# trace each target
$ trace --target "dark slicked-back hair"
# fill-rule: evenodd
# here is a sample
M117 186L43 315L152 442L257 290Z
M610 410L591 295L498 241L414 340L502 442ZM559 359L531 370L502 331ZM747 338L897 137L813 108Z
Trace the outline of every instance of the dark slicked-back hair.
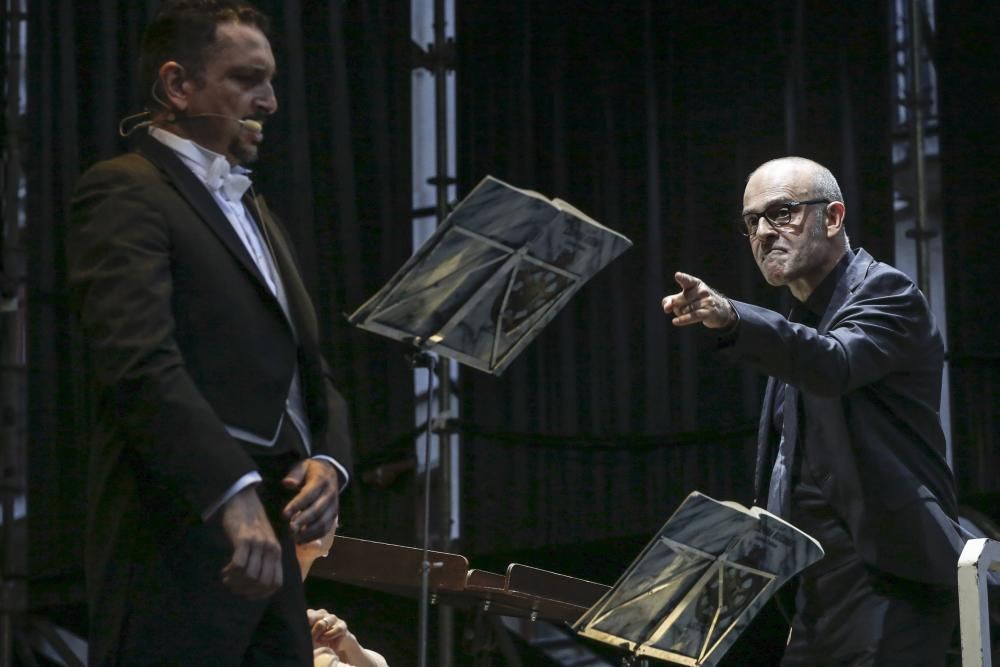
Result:
M144 94L144 104L147 109L153 111L162 109L163 92L154 90L160 68L164 63L172 60L184 67L189 76L199 77L216 42L216 29L219 24L232 22L254 26L267 36L269 29L269 20L264 14L246 2L238 0L166 0L144 33L139 64L139 78Z

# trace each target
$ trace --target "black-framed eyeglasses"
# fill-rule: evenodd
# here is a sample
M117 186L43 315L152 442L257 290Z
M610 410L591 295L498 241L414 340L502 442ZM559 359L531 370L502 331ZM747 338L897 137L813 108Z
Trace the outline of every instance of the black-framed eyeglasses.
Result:
M757 232L759 223L761 217L766 218L770 225L775 229L791 224L793 211L799 207L822 203L827 204L832 202L826 198L818 198L809 200L780 202L773 204L761 212L749 212L744 214L738 224L738 228L741 234L748 237L754 236Z

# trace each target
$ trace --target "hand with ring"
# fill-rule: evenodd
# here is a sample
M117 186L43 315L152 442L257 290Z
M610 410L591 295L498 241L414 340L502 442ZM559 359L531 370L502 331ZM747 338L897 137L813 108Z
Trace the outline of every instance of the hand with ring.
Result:
M348 632L346 623L335 615L328 612L324 609L315 610L309 609L307 613L311 629L312 638L315 644L327 646L336 650L336 645Z
M324 609L308 609L307 614L312 633L314 647L329 649L333 651L342 663L356 667L381 667L385 665L384 659L376 653L364 649L353 634L348 629L346 622Z

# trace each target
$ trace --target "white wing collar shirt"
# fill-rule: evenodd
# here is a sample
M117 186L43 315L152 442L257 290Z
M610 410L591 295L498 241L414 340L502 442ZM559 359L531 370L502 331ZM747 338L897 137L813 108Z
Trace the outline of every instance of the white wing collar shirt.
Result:
M182 161L207 188L232 226L260 272L269 288L279 302L294 331L283 286L266 242L241 199L251 185L250 170L238 165L233 167L224 156L160 128L153 127L149 129L150 135L174 151ZM311 453L311 438L307 424L301 391L299 371L296 366L289 390L285 413L291 420L307 451ZM251 472L239 479L224 496L201 514L206 520L228 500L245 487L263 480L257 472ZM227 424L226 429L234 438L260 446L272 446L276 443L285 414L283 415L274 434L269 440ZM341 490L345 487L349 479L346 469L333 458L325 455L317 455L313 457L329 462L336 468L341 478Z

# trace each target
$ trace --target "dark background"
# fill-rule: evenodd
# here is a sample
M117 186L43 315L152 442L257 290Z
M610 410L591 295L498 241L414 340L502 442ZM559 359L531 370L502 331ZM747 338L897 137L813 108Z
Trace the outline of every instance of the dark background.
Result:
M460 196L486 174L565 200L631 238L635 246L585 287L500 379L463 369L458 391L462 418L477 426L461 442L462 540L453 548L494 572L514 560L610 584L690 490L749 504L754 430L764 377L720 364L700 332L673 330L658 307L677 269L693 273L735 298L780 308L785 297L763 283L742 238L733 232L746 176L759 162L785 154L804 155L827 165L839 178L846 199L850 240L884 261L893 261L890 4L771 1L627 2L457 0L458 175ZM344 534L404 544L416 543L413 475L404 475L386 489L363 482L372 466L410 456L414 414L411 374L400 346L350 327L344 319L391 276L411 252L410 75L413 64L408 3L395 0L272 1L257 4L272 17L280 103L254 181L291 228L320 317L327 356L352 409L358 471L344 506ZM76 178L88 165L126 149L116 130L119 118L140 108L132 73L140 34L157 2L36 0L29 6L28 221L29 286L29 554L32 609L76 619L82 598L83 481L91 406L81 341L67 310L62 245L66 205ZM937 34L931 41L940 92L942 194L953 436L959 492L972 505L989 507L999 489L996 386L1000 380L1000 314L995 265L1000 242L1000 146L995 7L959 0L936 2ZM313 589L320 602L390 636L405 656L416 613L409 602L323 584Z

